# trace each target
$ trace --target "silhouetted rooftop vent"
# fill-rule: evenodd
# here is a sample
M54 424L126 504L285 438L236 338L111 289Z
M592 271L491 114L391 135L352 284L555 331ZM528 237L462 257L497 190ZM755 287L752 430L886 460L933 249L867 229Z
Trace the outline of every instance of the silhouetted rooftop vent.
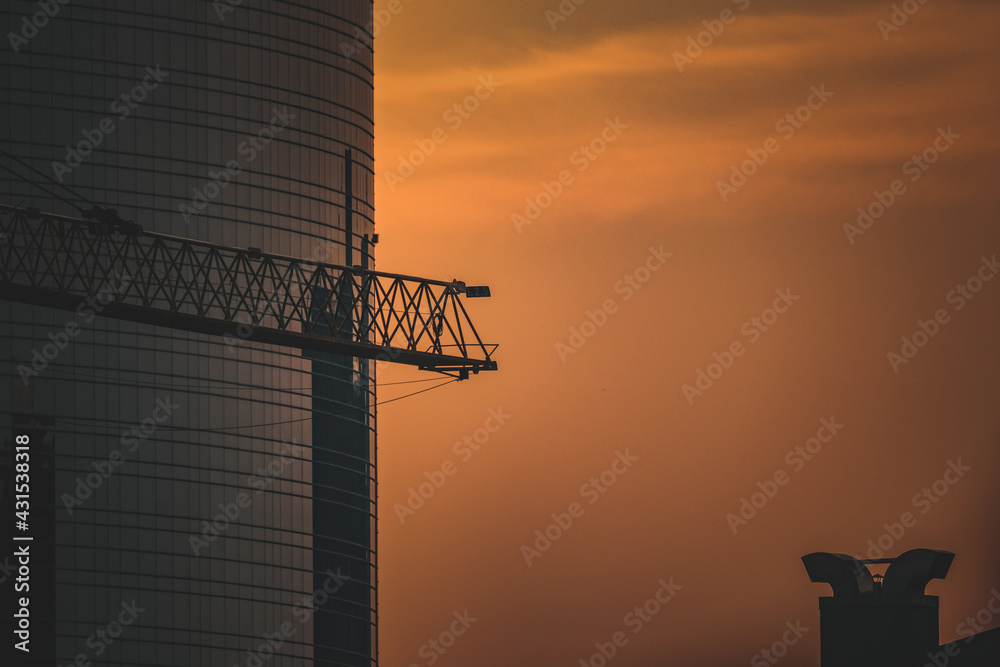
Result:
M818 552L801 557L811 581L830 584L833 596L820 598L821 667L923 667L945 658L948 667L994 667L1000 663L1000 630L985 632L948 647L939 647L938 597L926 595L925 588L932 579L945 579L955 557L951 552L926 549L913 549L893 558L861 560L844 554ZM889 565L884 575L872 574L868 565Z
M924 549L914 549L894 558L860 560L847 555L821 552L810 554L802 558L811 581L831 584L834 594L832 598L821 598L821 606L850 606L862 604L878 605L898 604L904 599L914 604L931 604L937 607L937 597L924 595L925 586L933 579L945 579L955 556L952 552ZM890 566L881 578L881 585L876 585L876 579L867 566L886 563Z

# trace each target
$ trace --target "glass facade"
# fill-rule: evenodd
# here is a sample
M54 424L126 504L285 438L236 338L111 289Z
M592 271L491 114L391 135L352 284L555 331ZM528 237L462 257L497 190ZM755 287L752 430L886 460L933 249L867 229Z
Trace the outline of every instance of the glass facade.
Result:
M37 553L52 552L51 564L40 557L32 576L36 613L33 653L62 666L81 661L121 665L376 665L375 364L242 340L238 325L228 337L201 335L99 317L100 301L71 312L0 301L0 403L4 469L11 463L14 432L31 432L34 454L32 507ZM4 156L0 163L35 182L0 172L0 199L71 216L89 200L110 207L149 230L330 262L374 265L366 238L374 232L373 103L371 0L303 1L76 0L46 3L9 0L0 12L11 47L0 54L0 147L73 190L73 195ZM351 150L352 253L347 252L346 151ZM13 500L5 471L4 508Z

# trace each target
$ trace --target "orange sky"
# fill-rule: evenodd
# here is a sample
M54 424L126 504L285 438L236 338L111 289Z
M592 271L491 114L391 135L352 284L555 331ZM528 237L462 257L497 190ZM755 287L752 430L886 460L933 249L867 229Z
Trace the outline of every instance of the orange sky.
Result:
M1000 250L997 130L1000 8L985 2L928 2L889 33L892 2L655 2L588 0L552 29L546 10L558 11L559 0L524 0L484 5L453 0L401 0L376 38L378 268L492 286L493 298L467 304L484 338L499 343L499 371L380 407L381 658L384 665L578 665L621 629L629 638L609 664L622 667L747 664L797 620L810 629L779 664L818 666L818 598L828 587L810 584L798 557L813 551L864 553L907 510L917 519L886 555L921 546L957 552L950 576L927 590L942 597L941 641L954 639L959 621L983 608L1000 582L1000 416L1000 280L985 282L971 300L954 291ZM782 470L788 482L735 535L726 516ZM625 616L672 579L681 590L636 633ZM576 502L577 518L528 566L522 548ZM443 468L454 473L403 523L396 515L411 491ZM941 309L938 331L905 365L887 358ZM937 502L912 499L960 459L970 470ZM720 356L734 345L742 351L702 395L683 391ZM817 433L823 418L844 426L808 461L793 452ZM429 646L466 609L476 620L442 655ZM846 232L879 191L890 207L865 230ZM720 32L679 71L675 56L707 27ZM618 452L631 459L602 493L588 481L613 465ZM401 367L384 367L383 384L429 377ZM434 383L384 386L381 401ZM752 156L745 183L719 187ZM412 151L419 167L399 170ZM455 442L484 440L478 452ZM926 150L931 165L911 161ZM572 327L592 335L570 340Z

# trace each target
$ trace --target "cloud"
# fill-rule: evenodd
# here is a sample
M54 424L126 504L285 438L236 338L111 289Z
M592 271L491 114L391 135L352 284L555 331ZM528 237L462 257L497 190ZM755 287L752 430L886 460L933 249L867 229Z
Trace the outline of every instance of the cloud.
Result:
M378 105L381 145L408 148L443 124L443 114L473 91L479 76L490 75L503 84L418 170L413 180L454 178L477 197L508 211L571 165L572 155L597 137L607 118L620 118L629 130L578 179L589 184L585 207L594 217L630 215L641 205L663 207L668 199L683 216L698 216L707 204L718 204L717 182L769 138L779 139L780 151L741 196L770 198L798 183L815 196L825 184L838 199L845 180L877 184L933 139L938 126L952 125L978 137L975 151L996 150L986 116L967 106L970 95L987 108L995 94L980 84L1000 62L1000 55L988 32L997 10L976 4L969 8L982 35L969 34L970 16L928 5L897 42L886 42L876 28L870 4L857 4L835 16L823 15L826 5L814 4L814 12L740 16L681 74L674 60L697 25L667 21L627 33L607 30L603 37L561 48L538 49L493 69L464 66L431 67L421 72L380 70ZM814 86L825 86L834 96L790 137L777 131L780 121L806 103ZM386 168L397 165L403 152L379 154L381 197L393 196L384 189ZM500 203L498 181L520 190ZM489 193L474 180L490 174ZM980 179L977 168L959 178ZM559 204L580 213L567 199Z

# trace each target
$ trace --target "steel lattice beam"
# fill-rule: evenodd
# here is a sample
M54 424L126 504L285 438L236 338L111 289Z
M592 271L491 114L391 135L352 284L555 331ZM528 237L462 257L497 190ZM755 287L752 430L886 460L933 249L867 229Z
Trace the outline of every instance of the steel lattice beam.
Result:
M465 285L335 265L149 232L131 223L79 219L0 205L0 298L73 311L90 297L109 301L100 315L201 333L236 336L248 340L371 359L382 359L461 376L498 368L490 356L496 347L483 344L461 301Z

